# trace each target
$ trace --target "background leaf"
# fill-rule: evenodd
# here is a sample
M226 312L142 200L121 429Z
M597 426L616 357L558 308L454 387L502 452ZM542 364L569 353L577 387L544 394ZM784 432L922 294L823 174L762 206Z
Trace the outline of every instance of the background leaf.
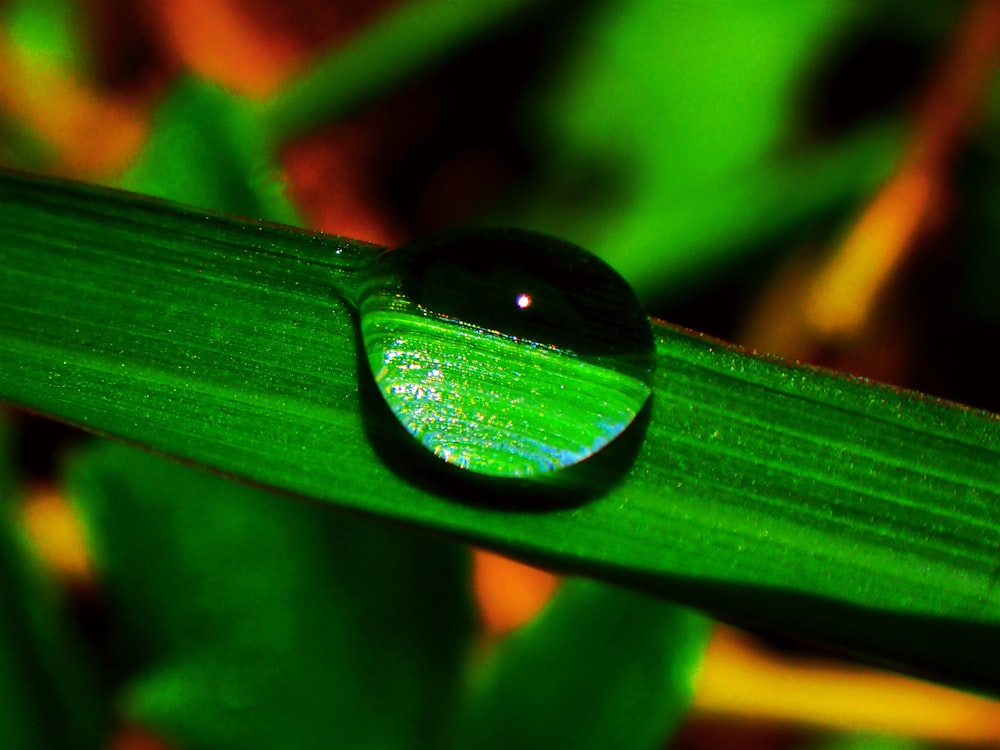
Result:
M207 82L193 78L180 80L158 106L151 135L140 156L120 181L121 187L168 199L182 199L189 204L293 224L300 223L297 214L282 192L278 176L278 167L272 156L272 145L251 104Z
M803 104L803 81L826 49L863 15L860 7L830 1L756 6L725 2L666 3L655 0L622 0L586 6L563 44L565 49L533 87L531 122L537 132L543 177L526 190L511 221L570 239L600 255L624 275L645 300L684 297L688 287L767 250L767 241L837 210L874 187L886 175L898 151L899 135L878 127L818 146L797 141L793 128Z
M70 467L70 490L86 524L108 600L117 671L124 682L123 714L186 747L316 748L329 746L415 748L432 746L453 701L471 625L464 549L452 543L340 513L318 504L296 502L171 463L119 445L100 443L93 446Z
M508 638L480 669L460 714L455 748L577 748L662 748L685 714L692 694L691 676L701 654L708 631L706 620L686 610L626 591L588 581L567 581L538 618Z

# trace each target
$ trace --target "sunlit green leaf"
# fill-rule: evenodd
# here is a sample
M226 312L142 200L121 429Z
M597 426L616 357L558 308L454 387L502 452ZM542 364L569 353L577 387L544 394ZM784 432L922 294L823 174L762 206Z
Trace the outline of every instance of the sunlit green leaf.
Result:
M1000 619L996 551L1000 537L1000 418L861 380L750 355L697 335L658 323L655 391L643 440L642 424L580 470L558 475L563 503L540 512L548 498L505 482L476 484L439 472L442 462L416 447L378 398L356 355L355 319L336 291L350 288L375 249L352 241L211 217L131 198L6 175L0 182L0 242L7 262L0 272L0 394L11 402L244 478L368 513L435 528L548 565L615 581L707 608L729 619L761 622L807 634L940 678L997 687L1000 653L994 647Z

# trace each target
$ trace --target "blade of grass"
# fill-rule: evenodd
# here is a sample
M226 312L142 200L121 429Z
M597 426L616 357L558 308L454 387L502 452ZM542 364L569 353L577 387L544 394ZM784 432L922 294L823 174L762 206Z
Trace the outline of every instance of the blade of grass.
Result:
M391 11L371 23L369 28L317 60L307 72L281 89L263 108L263 117L276 140L283 142L319 126L345 117L384 93L388 89L415 76L496 28L532 5L524 0L492 0L456 3L442 0L418 0L393 7Z
M356 268L376 251L363 243L217 217L108 192L8 175L0 178L0 396L16 404L249 480L381 516L432 527L537 563L613 581L712 610L723 618L781 627L942 679L996 689L1000 684L1000 588L997 583L1000 512L1000 418L877 384L750 355L692 333L657 324L658 370L646 437L632 462L590 462L609 479L584 502L539 513L472 500L516 491L510 484L474 489L439 473L434 457L382 451L402 430L371 395L367 372L358 370L354 319L337 297L357 284Z
M815 72L831 64L836 39L849 34L863 16L859 7L829 2L753 6L737 3L665 3L654 0L623 0L582 9L560 52L538 76L545 83L529 112L539 150L540 178L519 193L521 206L513 223L563 235L598 254L630 281L641 299L678 299L715 273L780 244L812 224L838 214L875 188L890 170L902 138L897 127L881 119L834 140L808 145L790 134L790 122L804 128Z
M460 712L453 749L532 748L570 747L579 750L613 747L622 749L663 748L687 710L692 694L692 675L698 664L708 633L708 622L688 610L593 582L572 580L565 583L540 616L510 636L483 667Z
M350 747L422 748L436 746L456 690L472 624L465 549L457 544L384 523L333 511L317 503L293 503L255 487L238 484L123 446L102 441L76 457L69 470L70 493L85 522L109 606L109 624L125 685L119 705L125 715L183 747L242 748L327 748L334 744Z
M267 137L249 102L205 81L193 77L180 80L158 106L153 128L141 154L124 175L119 187L169 199L183 195L190 204L208 208L222 208L244 214L290 224L301 224L299 218L282 191L277 163L269 156Z

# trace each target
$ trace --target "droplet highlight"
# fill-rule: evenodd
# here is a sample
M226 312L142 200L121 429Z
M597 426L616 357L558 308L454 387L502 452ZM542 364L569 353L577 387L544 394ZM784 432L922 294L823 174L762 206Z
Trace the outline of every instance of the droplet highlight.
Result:
M456 232L424 239L385 253L373 267L359 302L363 346L379 391L401 424L428 449L446 462L471 471L492 476L524 477L558 470L587 459L621 434L635 418L652 392L654 349L651 325L628 284L608 265L583 249L559 239L523 230L492 229Z

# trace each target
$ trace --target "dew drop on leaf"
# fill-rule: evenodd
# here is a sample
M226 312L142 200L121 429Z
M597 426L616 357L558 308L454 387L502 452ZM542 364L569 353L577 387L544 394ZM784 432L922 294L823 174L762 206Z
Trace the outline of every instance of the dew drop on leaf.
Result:
M519 477L541 474L568 467L593 455L625 430L651 395L654 345L650 323L627 283L601 259L565 241L521 229L465 230L420 240L387 253L374 265L359 302L364 350L379 390L402 425L428 449L448 463L485 475Z

